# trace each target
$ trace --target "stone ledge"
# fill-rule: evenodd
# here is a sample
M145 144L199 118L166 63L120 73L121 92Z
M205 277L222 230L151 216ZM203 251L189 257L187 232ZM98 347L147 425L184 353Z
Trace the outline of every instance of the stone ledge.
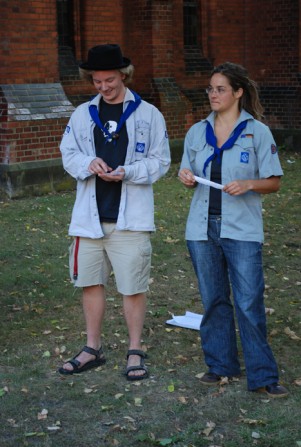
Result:
M11 199L20 198L28 196L37 196L49 193L66 191L75 189L76 186L75 181L63 168L61 158L31 162L17 163L9 165L0 164L0 199Z
M74 110L74 107L67 97L60 83L49 83L47 84L4 84L0 85L0 96L5 107L1 107L3 115L5 114L7 121L22 121L51 119L64 118L69 117Z

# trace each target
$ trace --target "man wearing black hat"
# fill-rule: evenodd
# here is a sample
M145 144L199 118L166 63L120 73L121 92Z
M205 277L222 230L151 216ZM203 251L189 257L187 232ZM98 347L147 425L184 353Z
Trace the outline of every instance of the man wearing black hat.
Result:
M146 309L146 294L148 287L151 263L151 248L150 235L154 230L154 208L152 184L168 171L170 164L170 153L165 121L159 110L141 99L139 95L126 87L132 79L134 68L129 59L123 56L120 48L117 44L97 45L89 50L87 62L80 65L80 75L95 85L98 95L90 101L79 106L72 115L66 129L60 146L64 169L77 180L77 192L68 234L75 238L70 249L70 274L75 287L83 287L83 305L87 334L87 345L76 355L59 369L59 373L67 375L82 372L105 363L101 340L101 328L105 312L105 289L112 270L115 278L117 289L123 296L123 308L129 334L129 348L127 354L127 365L125 373L128 380L140 380L149 376L144 361L146 356L140 344Z

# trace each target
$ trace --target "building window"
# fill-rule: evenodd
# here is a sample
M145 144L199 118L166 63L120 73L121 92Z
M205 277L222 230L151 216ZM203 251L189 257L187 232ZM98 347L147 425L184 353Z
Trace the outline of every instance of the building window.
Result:
M58 41L59 47L65 47L74 48L74 37L73 14L73 0L56 0L57 8L57 21Z
M212 68L208 60L204 57L202 44L201 15L201 0L183 0L183 39L185 67L187 73L206 72Z
M57 22L58 44L58 49L59 71L61 81L72 78L78 79L78 69L75 56L75 45L74 22L75 18L74 9L77 5L76 0L56 0L57 12Z
M184 46L198 46L198 32L199 26L198 9L197 5L195 1L184 1L183 6L183 19L184 41Z

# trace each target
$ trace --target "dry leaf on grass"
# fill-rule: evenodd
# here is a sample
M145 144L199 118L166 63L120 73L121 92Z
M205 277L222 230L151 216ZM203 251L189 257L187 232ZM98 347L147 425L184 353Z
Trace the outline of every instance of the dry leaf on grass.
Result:
M110 405L102 405L101 407L101 411L108 411L112 409L114 407Z
M171 243L175 243L179 242L179 239L174 239L168 236L167 237L164 241L164 242Z
M46 430L52 431L56 431L62 429L58 426L50 426L46 428L48 429Z
M202 435L203 434L208 437L214 429L216 426L216 424L214 422L210 421L206 423L206 428L202 431Z
M47 409L43 409L40 413L38 413L37 419L39 420L43 420L47 419L48 415L48 411Z
M202 373L198 373L195 377L200 379L201 378L203 377L205 373L203 371Z
M16 421L13 419L8 419L7 422L14 428L15 428L19 427L17 423L16 425Z
M276 336L278 334L278 330L276 329L272 329L269 335L272 336Z
M252 432L252 438L256 439L260 439L261 436L260 435L258 432Z
M275 309L271 308L265 308L265 311L266 315L272 315L275 311Z
M266 422L264 420L260 420L247 418L240 418L239 421L240 422L250 425L266 425Z
M130 416L124 416L123 418L130 422L135 423L135 419L134 419Z
M84 393L89 394L93 392L93 389L91 388L85 388L84 391Z
M299 336L298 337L294 331L293 331L288 327L287 326L284 330L284 333L289 336L292 340L301 340L301 338Z

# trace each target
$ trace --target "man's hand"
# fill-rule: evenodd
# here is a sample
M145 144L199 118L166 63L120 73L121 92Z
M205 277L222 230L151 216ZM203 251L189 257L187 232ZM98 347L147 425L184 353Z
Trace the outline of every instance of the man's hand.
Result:
M112 171L112 168L108 166L106 162L102 159L97 157L90 163L89 168L88 168L91 173L96 175L103 174L107 173Z
M122 181L124 177L125 173L125 172L124 168L120 167L119 167L115 170L110 172L104 173L99 173L98 175L102 180L110 182L115 182Z

